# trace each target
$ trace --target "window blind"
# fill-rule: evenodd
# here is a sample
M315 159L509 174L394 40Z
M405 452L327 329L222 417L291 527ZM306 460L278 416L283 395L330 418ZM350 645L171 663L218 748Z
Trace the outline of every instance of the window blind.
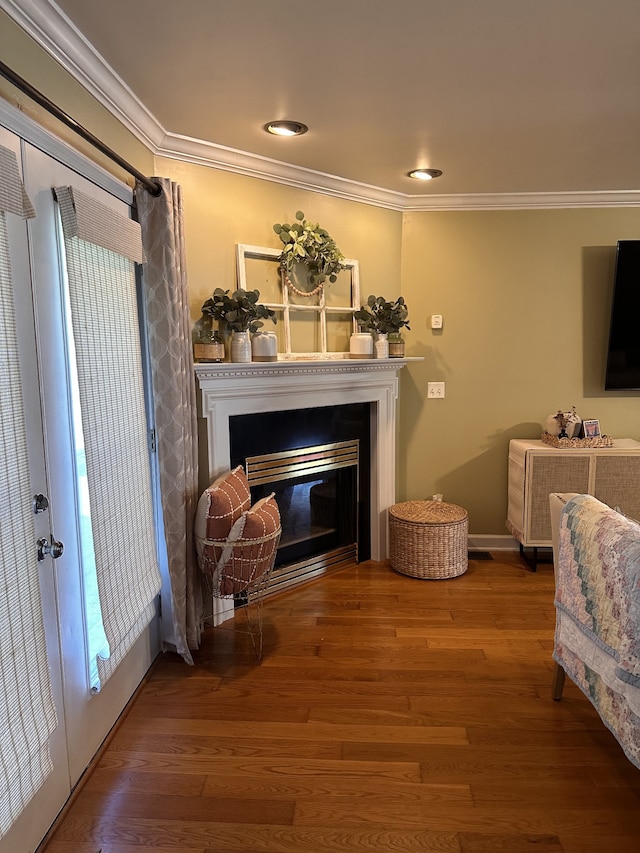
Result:
M16 156L14 152L4 147L0 146L0 202L0 211L15 214L24 218L33 218L35 214L32 204L27 194L21 179Z
M155 599L161 587L156 548L134 262L143 259L139 226L70 187L57 187L54 192L59 204L64 235L68 301L75 366L72 382L77 388L79 415L75 427L77 477L81 488L86 483L86 499L81 505L82 554L85 572L95 573L95 582L85 577L85 593L95 586L99 604L97 610L87 595L87 615L101 616L108 647L100 639L93 651L91 686L97 691L118 665L155 614Z
M8 212L32 218L34 211L21 183L15 153L0 146L0 496L0 530L3 534L0 552L0 839L5 834L52 770L48 741L57 724L49 677L39 578L26 431L6 217Z
M65 238L77 237L82 240L104 248L123 256L136 263L144 262L140 224L117 214L113 210L73 187L65 186L54 189L60 209Z

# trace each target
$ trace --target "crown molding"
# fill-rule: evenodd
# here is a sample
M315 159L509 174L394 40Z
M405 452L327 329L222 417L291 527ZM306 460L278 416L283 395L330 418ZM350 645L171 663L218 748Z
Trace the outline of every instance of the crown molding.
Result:
M614 207L640 207L640 190L550 193L476 194L434 194L410 195L346 179L212 143L168 132L155 151L157 156L207 166L315 192L403 212L540 209Z
M401 211L408 196L382 188L354 181L243 151L168 132L155 151L156 156L162 156L172 159L211 167L331 196Z
M484 194L461 194L418 196L406 196L403 211L492 210L545 209L633 207L640 207L640 190L569 192Z
M105 61L52 0L0 0L0 7L81 85L155 155L232 172L326 195L403 212L470 210L503 210L610 207L640 207L640 190L550 193L478 194L434 194L410 195L320 172L167 131Z

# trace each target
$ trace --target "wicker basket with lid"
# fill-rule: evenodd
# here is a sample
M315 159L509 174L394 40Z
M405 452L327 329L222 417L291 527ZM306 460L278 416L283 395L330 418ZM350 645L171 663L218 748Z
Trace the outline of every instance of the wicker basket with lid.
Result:
M468 565L468 514L465 509L454 504L438 501L416 500L396 504L389 509L390 559L392 568L400 573L423 579L435 579L456 577L466 572Z

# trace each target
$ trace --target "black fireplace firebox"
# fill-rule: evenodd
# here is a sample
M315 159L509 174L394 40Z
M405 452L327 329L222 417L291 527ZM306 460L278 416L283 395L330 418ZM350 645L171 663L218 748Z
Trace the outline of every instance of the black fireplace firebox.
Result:
M254 502L274 491L281 513L283 531L269 588L271 592L299 583L356 560L369 559L370 552L370 403L240 415L230 418L231 464L245 466Z

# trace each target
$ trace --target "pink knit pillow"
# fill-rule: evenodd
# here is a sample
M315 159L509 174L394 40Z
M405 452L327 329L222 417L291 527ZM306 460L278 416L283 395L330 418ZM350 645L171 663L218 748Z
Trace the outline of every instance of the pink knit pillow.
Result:
M234 523L251 505L251 499L248 482L242 466L238 466L233 470L218 477L203 493L200 498L196 515L196 534L203 538L214 540L225 540L229 533Z
M278 544L281 521L278 507L273 494L260 500L246 512L234 527L234 532L240 533L231 546L228 560L222 569L220 580L220 594L231 595L242 591L257 581L272 569Z
M245 514L246 520L241 539L245 541L253 539L258 539L273 534L280 526L281 522L279 509L273 494L262 499L252 506Z

